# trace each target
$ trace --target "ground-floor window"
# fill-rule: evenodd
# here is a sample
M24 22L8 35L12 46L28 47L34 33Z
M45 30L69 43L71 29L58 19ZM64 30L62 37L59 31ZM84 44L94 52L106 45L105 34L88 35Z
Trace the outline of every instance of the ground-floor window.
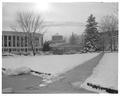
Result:
M11 52L11 49L9 49L9 52Z
M5 47L4 51L8 51L7 47L6 49Z
M21 49L21 51L24 51L24 49Z
M26 47L25 52L27 52L27 48Z

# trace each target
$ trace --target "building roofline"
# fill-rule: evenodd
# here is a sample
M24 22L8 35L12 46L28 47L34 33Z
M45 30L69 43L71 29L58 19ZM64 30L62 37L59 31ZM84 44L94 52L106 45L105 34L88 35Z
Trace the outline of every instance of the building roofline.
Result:
M14 33L19 34L23 33L21 34L27 34L27 32L22 32L10 31L2 31L2 33L11 33L15 34ZM34 33L38 35L42 35L44 34L38 33Z

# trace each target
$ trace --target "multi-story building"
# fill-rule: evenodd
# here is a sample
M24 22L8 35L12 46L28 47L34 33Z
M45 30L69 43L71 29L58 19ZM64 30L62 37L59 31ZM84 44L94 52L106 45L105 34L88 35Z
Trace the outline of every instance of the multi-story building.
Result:
M52 42L55 43L64 43L66 41L64 40L62 35L56 34L57 35L53 35L52 38Z
M28 34L25 32L20 32L6 31L2 31L2 52L14 52L12 53L17 52L30 52L32 50L30 45L28 41ZM35 40L34 45L35 43L35 48L36 52L40 50L41 50L43 41L43 35L38 33L35 33Z

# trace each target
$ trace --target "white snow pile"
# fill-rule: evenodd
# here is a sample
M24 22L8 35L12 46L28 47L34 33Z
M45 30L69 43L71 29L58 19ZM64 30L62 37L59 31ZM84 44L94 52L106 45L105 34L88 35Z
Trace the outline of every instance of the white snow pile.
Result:
M114 90L118 90L118 53L106 53L100 61L99 63L93 71L93 74L87 79L86 80L81 86L82 87L88 90L94 91L100 93L106 93L106 90L108 93L112 93L114 91L116 93L118 93ZM107 90L106 89L107 87Z
M30 68L26 67L19 67L21 68L12 69L8 68L8 69L3 68L2 72L6 75L13 76L15 76L27 74L36 75L42 78L43 80L42 81L46 83L49 83L53 81L52 79L55 78L54 76L48 73L43 73L32 70Z
M62 73L71 69L79 65L84 63L84 62L93 58L99 54L100 53L85 53L87 54L82 54L66 55L52 55L36 56L18 56L6 58L2 58L2 67L7 69L11 68L9 69L14 69L19 68L25 66L33 70L44 73L50 73L54 75Z
M30 68L26 67L19 67L21 68L12 69L8 68L8 69L3 68L2 72L6 75L13 76L23 75L26 74L30 74L41 77L43 82L43 83L39 85L41 87L46 86L50 83L52 83L64 77L58 77L54 76L51 74L47 73L43 73L32 70Z
M3 73L7 75L15 75L28 74L31 72L31 69L27 67L19 67L21 68L11 69L9 68L4 70Z

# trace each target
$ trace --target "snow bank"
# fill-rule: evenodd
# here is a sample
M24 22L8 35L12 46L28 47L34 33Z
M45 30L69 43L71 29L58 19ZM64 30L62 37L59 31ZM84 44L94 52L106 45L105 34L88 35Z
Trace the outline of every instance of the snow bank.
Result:
M96 91L101 93L102 91L103 93L106 92L98 89L93 88L89 86L88 86L87 82L88 83L102 87L107 88L113 89L117 90L118 88L118 53L106 53L100 61L96 68L94 68L93 73L82 85L83 88L93 91Z
M89 54L85 53L87 54L82 54L66 55L57 55L41 56L22 56L3 58L2 61L2 67L5 68L15 69L21 67L25 66L33 70L46 73L52 73L53 75L56 74L61 73L67 71L76 66L81 64L86 61L89 60L94 57L98 55L100 53L87 53Z
M17 68L13 70L9 68L2 72L4 72L4 74L9 75L15 75L28 74L31 72L31 69L27 67L19 67L21 68Z

